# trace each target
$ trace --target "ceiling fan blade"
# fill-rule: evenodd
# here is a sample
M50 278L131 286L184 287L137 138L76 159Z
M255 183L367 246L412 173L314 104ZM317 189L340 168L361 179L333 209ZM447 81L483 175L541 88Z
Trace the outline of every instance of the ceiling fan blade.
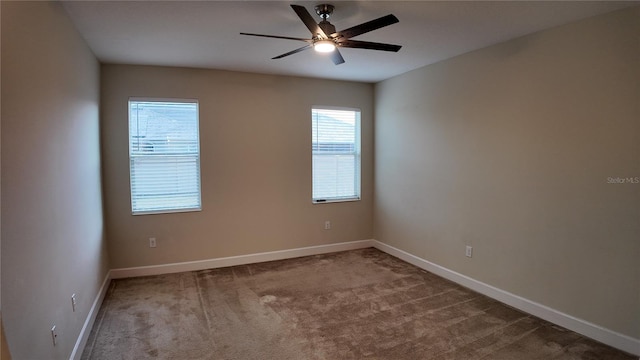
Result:
M387 51L394 52L398 52L402 46L398 45L381 43L364 41L348 40L343 40L338 43L340 47L365 49Z
M316 37L318 35L324 39L328 39L328 37L315 21L314 19L306 9L305 7L293 4L289 6L291 6L298 16L306 26L312 34L313 37Z
M390 14L385 16L384 16L356 26L343 30L331 35L332 38L341 38L348 39L383 27L400 22L394 15Z
M309 44L302 47L291 51L280 55L272 58L273 59L279 59L296 53L312 48L312 46L313 45Z
M331 59L335 65L338 65L344 63L345 61L338 49L336 48L335 50L330 53Z
M311 43L313 41L310 39L301 38L271 35L260 34L248 33L239 33L242 35L271 38L282 39L301 41L307 42Z

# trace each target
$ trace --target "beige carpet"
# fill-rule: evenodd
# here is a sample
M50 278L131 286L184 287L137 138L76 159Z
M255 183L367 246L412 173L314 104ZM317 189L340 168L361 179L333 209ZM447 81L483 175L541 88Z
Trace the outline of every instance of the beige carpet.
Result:
M514 309L415 267L374 249L366 249L338 253L226 268L112 281L83 354L82 359L327 359L506 359L513 360L536 359L637 359L629 355Z

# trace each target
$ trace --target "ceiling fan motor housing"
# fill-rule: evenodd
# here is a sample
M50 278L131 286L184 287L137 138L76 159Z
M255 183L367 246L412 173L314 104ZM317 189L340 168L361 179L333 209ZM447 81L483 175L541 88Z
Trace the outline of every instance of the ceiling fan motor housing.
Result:
M330 39L332 34L336 33L336 29L335 26L330 23L326 21L323 21L318 24L318 25L326 35L327 35Z

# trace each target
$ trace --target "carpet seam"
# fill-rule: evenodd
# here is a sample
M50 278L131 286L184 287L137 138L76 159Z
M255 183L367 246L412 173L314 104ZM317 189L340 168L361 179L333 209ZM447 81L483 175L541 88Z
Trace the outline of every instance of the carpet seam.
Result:
M526 315L516 320L506 323L502 326L489 333L485 335L472 340L468 342L463 344L464 347L475 342L483 339L505 329L510 326L531 317L530 315ZM539 326L534 329L526 332L516 339L519 340L523 337L539 328ZM482 314L477 314L464 320L470 319L482 315ZM503 347L506 347L516 341L513 341ZM443 353L445 354L451 352L449 351ZM487 313L483 311L483 314ZM488 354L487 356L493 353Z
M199 283L197 273L195 272L191 272L195 283L199 301L201 309L204 315L207 325L207 331L209 335L209 339L213 344L215 347L215 343L213 340L212 335L212 328L211 321L204 305L204 299L202 293L202 288Z
M530 330L525 332L511 341L499 347L494 351L479 358L479 360L485 359L495 353L496 351L501 350L519 341L528 335L534 332L545 325L540 325ZM513 322L500 329L501 330L509 326L518 322L524 321L526 319L538 319L530 315L526 316ZM491 335L497 332L497 330L490 334L483 337L481 339Z
M580 337L579 337L573 341L562 347L559 350L549 355L554 356L558 354L564 353L566 349L584 339ZM550 326L550 324L545 324L545 326ZM553 326L552 324L551 326Z

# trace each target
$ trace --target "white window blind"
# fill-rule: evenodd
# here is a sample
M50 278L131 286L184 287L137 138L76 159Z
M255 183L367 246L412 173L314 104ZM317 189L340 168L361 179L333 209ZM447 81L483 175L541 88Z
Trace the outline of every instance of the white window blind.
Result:
M312 199L314 203L360 200L360 169L361 165L360 144L360 110L342 109L312 108L312 115Z
M194 100L175 100L163 101L130 99L129 104L129 146L132 214L143 214L165 212L193 211L201 209L199 136L198 102Z

